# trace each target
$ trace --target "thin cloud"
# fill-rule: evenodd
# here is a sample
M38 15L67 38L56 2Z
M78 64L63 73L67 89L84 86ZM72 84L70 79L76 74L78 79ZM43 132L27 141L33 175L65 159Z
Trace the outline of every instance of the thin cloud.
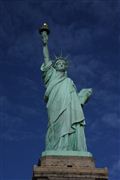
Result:
M107 125L113 128L119 128L120 126L120 117L119 117L117 112L115 113L114 111L113 113L109 113L105 114L102 118L102 122L106 123Z
M40 138L38 139L43 139L44 135L43 138L41 135L40 137L40 132L22 131L18 130L20 131L12 130L12 129L5 132L1 133L0 139L2 140L9 141L15 141L30 140L28 139L32 140L37 139Z
M39 114L39 109L38 109L28 106L22 105L24 104L15 103L8 99L7 96L3 96L0 98L1 112L8 113L10 114L8 115L12 115L16 116L16 115L25 119L25 118L27 115L32 116L40 115Z
M120 159L117 160L119 161L116 161L113 165L110 170L110 180L114 180L113 179L115 180L120 179L120 172L119 174L120 170ZM120 156L118 157L119 159L120 157Z
M1 128L4 129L17 129L23 126L24 124L24 120L21 118L17 116L14 116L7 113L1 112L0 113L0 120Z

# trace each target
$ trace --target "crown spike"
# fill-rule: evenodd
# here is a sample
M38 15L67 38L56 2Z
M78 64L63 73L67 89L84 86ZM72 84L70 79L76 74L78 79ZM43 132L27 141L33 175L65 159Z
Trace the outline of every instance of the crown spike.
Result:
M60 57L62 57L62 49L61 47L61 52Z
M64 58L67 59L68 59L69 55L68 55Z
M66 62L67 65L68 63L68 59L67 59L69 55L68 55L65 57L62 56L62 50L61 48L61 52L60 56L56 56L54 53L55 58L55 62L53 63L55 63L60 60L62 60Z
M55 59L57 59L56 53L55 55L54 53Z

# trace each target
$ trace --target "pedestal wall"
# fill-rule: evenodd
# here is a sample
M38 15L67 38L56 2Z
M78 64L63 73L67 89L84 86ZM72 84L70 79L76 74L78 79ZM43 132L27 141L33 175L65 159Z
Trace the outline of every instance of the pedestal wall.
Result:
M92 157L88 157L68 156L45 156L43 157L42 157L38 164L33 167L33 175L32 180L108 180L108 172L107 168L97 168L96 169L94 160Z

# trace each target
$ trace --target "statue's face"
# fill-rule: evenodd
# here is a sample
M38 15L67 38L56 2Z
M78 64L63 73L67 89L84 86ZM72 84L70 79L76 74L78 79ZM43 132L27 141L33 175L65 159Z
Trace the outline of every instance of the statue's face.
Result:
M58 71L66 71L67 66L66 68L66 62L62 60L60 60L56 62L55 65L55 69Z

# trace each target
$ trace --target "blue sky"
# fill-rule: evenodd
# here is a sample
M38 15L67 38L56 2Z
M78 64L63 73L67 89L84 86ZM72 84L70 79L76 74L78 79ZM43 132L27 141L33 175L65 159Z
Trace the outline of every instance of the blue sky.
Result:
M45 135L47 127L47 113L43 99L45 88L41 77L40 66L43 62L42 47L41 40L38 31L38 27L44 22L48 22L51 32L49 39L49 47L51 59L54 59L54 54L60 55L61 48L64 56L69 55L69 69L68 73L76 85L79 90L83 88L93 88L93 96L85 107L84 110L87 125L85 130L86 134L88 148L95 158L97 167L109 167L109 180L118 180L120 177L119 173L120 167L120 158L119 154L120 140L120 112L119 114L120 103L119 94L120 86L119 61L120 55L118 51L120 37L119 32L120 4L120 0L47 0L34 0L14 0L10 1L6 0L0 0L0 180L30 180L32 176L32 166L37 163L39 157L44 149L45 139Z

